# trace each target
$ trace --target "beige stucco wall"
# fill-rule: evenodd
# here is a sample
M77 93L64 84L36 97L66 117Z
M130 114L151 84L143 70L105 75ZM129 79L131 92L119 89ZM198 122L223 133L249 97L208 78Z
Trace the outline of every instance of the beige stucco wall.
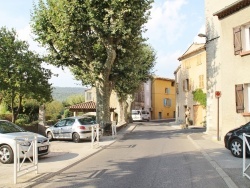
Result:
M236 113L235 96L235 84L241 84L250 83L250 55L246 56L234 55L233 28L240 25L244 24L250 21L250 7L244 9L221 20L221 37L222 43L221 48L222 66L221 64L222 74L222 87L223 95L221 98L221 114L222 122L221 126L223 127L222 131L222 135L226 134L227 131L231 129L239 126L246 123L246 122L250 121L250 117L243 117L243 115L239 113Z
M179 123L184 123L185 121L185 108L186 106L190 108L190 114L191 120L194 120L194 108L193 110L194 105L199 105L198 103L193 100L193 96L192 92L199 88L199 76L202 75L204 79L203 84L204 82L203 92L207 93L206 92L206 53L205 49L201 52L197 53L190 57L182 60L180 69L176 72L176 83L178 83L178 88L179 92L176 96L176 122ZM191 90L189 91L184 91L183 88L183 80L187 80L185 79L189 79L189 83L191 84ZM201 113L198 115L203 116L198 119L202 119L203 122L204 120L206 115L206 111L204 108ZM198 58L198 56L201 56L201 64L197 64ZM202 123L200 122L199 122L195 125L199 125Z
M221 50L221 24L217 17L218 16L213 16L214 13L224 8L234 2L236 0L229 0L217 1L205 0L205 6L206 28L206 33L208 42L206 44L207 66L207 100L206 117L207 133L216 135L217 127L217 100L215 97L215 91L222 91L222 80L221 82L222 74L222 67L221 54L220 50ZM219 120L219 124L223 123L222 122L222 118L220 116ZM220 38L214 39L219 36ZM215 40L208 41L212 39Z

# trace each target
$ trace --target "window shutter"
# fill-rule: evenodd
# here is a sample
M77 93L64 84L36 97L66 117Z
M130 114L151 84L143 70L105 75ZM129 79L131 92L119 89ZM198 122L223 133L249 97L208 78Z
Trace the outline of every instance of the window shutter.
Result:
M236 101L236 112L239 113L243 113L244 111L244 96L243 89L244 91L243 84L238 84L240 85L235 85Z
M237 27L233 29L234 37L234 53L235 55L239 55L242 50L242 46L241 35L241 27Z

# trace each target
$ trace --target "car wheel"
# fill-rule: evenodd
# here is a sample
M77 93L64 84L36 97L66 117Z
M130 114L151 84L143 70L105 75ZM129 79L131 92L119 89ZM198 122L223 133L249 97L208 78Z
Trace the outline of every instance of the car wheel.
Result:
M49 141L52 141L53 140L53 136L51 132L48 132L47 135L47 139L48 137Z
M241 140L237 139L233 139L230 144L230 148L231 152L233 155L233 156L241 158L243 155L243 147L242 147L243 145Z
M0 162L4 164L9 164L13 162L14 156L13 152L10 146L6 145L2 145L0 148Z
M73 141L77 143L80 142L80 137L78 133L73 133L72 138Z

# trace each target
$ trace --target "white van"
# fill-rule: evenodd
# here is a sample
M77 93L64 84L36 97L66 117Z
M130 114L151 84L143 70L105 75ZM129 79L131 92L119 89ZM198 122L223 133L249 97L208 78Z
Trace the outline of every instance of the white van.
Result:
M144 110L132 110L132 117L133 121L141 121L145 120L149 121L150 119L150 113L148 111Z

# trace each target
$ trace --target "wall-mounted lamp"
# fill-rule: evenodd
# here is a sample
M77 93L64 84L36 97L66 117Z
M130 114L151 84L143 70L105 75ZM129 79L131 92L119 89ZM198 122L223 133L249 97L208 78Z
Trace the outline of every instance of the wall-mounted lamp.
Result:
M220 37L220 36L215 37L211 39L208 39L207 35L203 34L204 33L199 33L198 36L201 37L205 37L206 39L206 43L207 43Z
M199 37L203 37L207 38L207 35L200 33L198 35Z

